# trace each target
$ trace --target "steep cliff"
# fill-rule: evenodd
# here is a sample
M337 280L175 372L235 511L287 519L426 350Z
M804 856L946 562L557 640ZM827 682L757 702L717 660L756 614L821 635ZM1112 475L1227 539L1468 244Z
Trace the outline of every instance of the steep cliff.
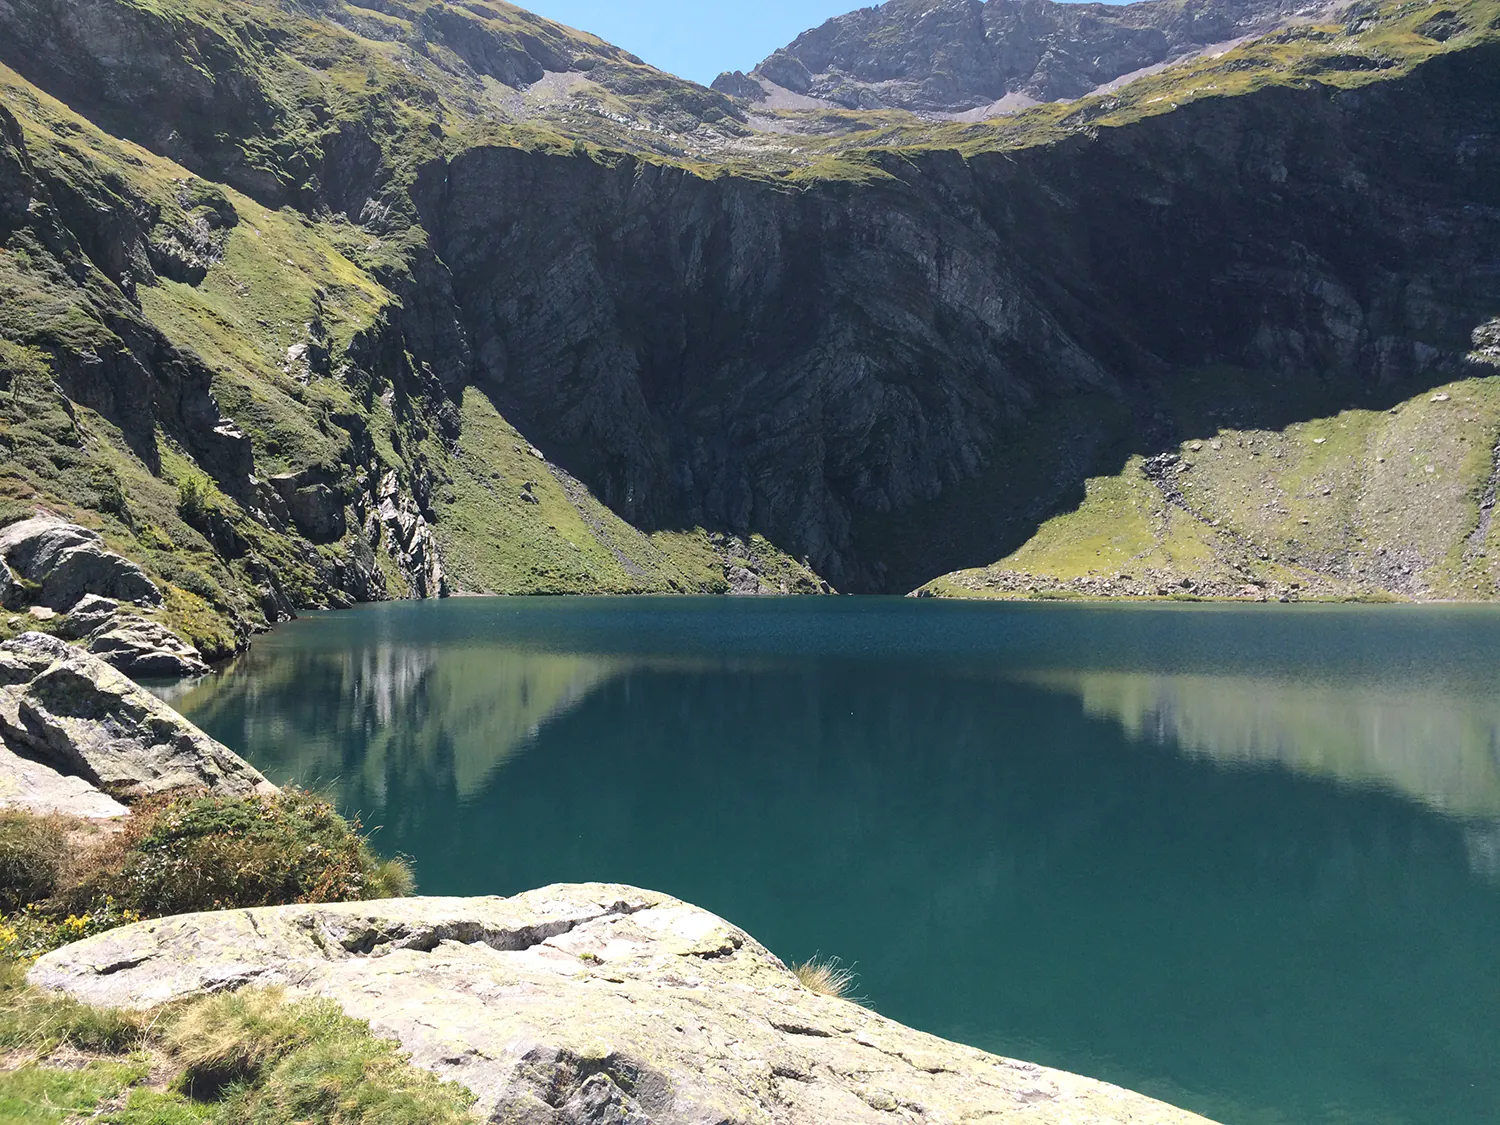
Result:
M44 507L96 527L162 589L168 618L209 656L303 607L442 592L721 591L906 591L948 572L1004 559L1039 532L1076 543L1081 533L1045 520L1088 501L1082 487L1219 433L1275 433L1355 407L1383 410L1483 372L1499 302L1499 9L1491 2L1359 9L1145 77L1122 90L982 124L942 126L891 113L767 122L731 99L661 74L613 48L501 4L224 4L214 0L0 0L0 108L0 345L7 454L0 489L7 521ZM1347 553L1284 527L1280 547L1237 498L1195 514L1166 488L1155 511L1236 526L1193 550L1349 578L1331 592L1494 596L1488 517L1499 416L1480 392L1435 456L1447 475L1443 503L1431 503L1429 474L1387 483L1384 506L1421 512L1357 530L1346 512L1321 521L1396 553L1406 570L1346 567Z

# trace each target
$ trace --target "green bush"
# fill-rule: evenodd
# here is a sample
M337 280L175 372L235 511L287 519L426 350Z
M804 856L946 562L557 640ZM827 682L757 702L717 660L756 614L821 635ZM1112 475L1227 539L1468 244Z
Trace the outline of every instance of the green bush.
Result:
M137 920L205 910L401 897L414 891L413 871L404 859L381 859L371 849L358 824L339 815L328 801L290 787L277 794L232 799L188 790L139 802L116 831L88 833L83 823L19 812L0 813L0 958L27 962L63 945Z
M122 832L88 857L86 871L67 895L68 906L82 910L109 899L148 918L206 910L395 897L412 891L411 869L402 860L381 861L361 835L359 822L346 820L327 801L301 790L288 789L278 794L233 798L199 794L178 795L146 801L135 806Z

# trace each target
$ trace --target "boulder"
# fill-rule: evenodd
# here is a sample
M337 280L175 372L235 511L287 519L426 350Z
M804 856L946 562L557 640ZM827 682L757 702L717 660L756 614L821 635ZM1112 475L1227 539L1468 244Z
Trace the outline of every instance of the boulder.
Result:
M13 601L19 592L9 567L4 561L0 561L0 607L8 607L13 605Z
M284 503L291 518L299 530L315 543L329 543L341 539L347 531L344 497L325 480L319 479L316 471L270 477L270 483Z
M750 102L757 103L767 100L767 94L764 88L753 78L740 71L722 72L712 83L711 88L721 93Z
M113 796L128 800L183 787L202 787L233 796L276 789L250 765L99 658L51 636L32 632L0 645L0 740L15 754L66 775L78 777Z
M68 640L81 640L112 622L119 610L119 602L90 593L76 604L58 628L58 634Z
M191 915L135 924L66 947L37 961L29 982L90 1004L138 1009L245 985L285 987L292 996L326 996L410 1053L413 1062L474 1091L481 1120L526 1125L885 1125L892 1122L1026 1122L1032 1125L1202 1125L1205 1119L1098 1081L989 1054L907 1028L847 1000L813 993L749 935L710 913L660 894L617 885L553 886L510 898L435 898L257 909Z
M101 537L95 532L50 515L43 515L0 529L0 556L19 574L37 587L34 602L59 611L70 610L88 593L126 601L159 606L162 594L138 566L106 547Z
M158 622L143 617L117 616L107 620L88 636L87 649L130 677L170 679L207 674L209 670L200 653Z

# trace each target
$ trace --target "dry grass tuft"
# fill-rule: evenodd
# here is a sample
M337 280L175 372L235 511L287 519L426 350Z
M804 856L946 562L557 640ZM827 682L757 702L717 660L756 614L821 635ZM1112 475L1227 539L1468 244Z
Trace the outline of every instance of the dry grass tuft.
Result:
M790 969L804 987L818 994L861 1003L861 998L851 995L858 978L852 967L845 967L838 957L824 958L816 956L807 961L793 964Z

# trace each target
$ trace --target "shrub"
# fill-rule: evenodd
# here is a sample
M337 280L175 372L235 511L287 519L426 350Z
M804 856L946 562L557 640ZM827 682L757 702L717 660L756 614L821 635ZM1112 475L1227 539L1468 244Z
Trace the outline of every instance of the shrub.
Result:
M62 946L142 919L141 913L119 907L112 898L108 897L93 908L61 916L43 904L32 904L0 921L0 958L28 962Z
M65 944L141 919L205 910L400 897L413 893L416 881L405 859L379 859L363 836L359 822L342 818L329 802L299 789L287 789L278 794L232 799L189 790L141 801L117 829L81 843L84 825L62 818L15 812L0 815L0 958L27 962Z
M77 883L67 896L67 905L79 910L112 899L124 908L152 917L206 910L393 897L412 891L411 869L402 861L380 861L361 834L359 823L341 817L329 802L301 790L287 789L278 794L233 798L193 793L149 799L136 805L122 832L86 856Z
M199 527L217 507L212 484L196 475L188 475L179 483L177 508L179 514L190 526Z
M0 811L0 913L8 914L53 895L59 886L67 853L66 838L68 827L64 819L59 817L44 817L17 811Z

